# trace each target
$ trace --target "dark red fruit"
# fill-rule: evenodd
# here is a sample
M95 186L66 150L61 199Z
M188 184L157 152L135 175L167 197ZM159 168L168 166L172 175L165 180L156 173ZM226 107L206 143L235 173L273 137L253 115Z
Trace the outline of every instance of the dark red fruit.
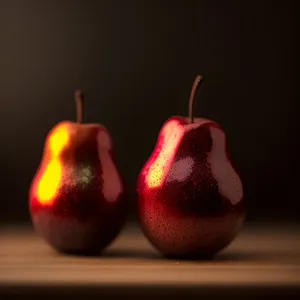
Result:
M78 123L66 121L58 124L51 130L46 139L42 161L31 185L29 196L30 211L34 227L39 235L45 239L52 247L62 252L78 254L94 254L99 253L112 242L120 231L125 221L126 207L126 197L124 189L124 184L116 165L112 142L108 130L99 124L81 124L83 94L78 92L76 96L78 107Z
M151 156L141 171L137 183L139 219L143 230L152 244L165 256L186 258L191 257L210 257L228 245L235 237L242 225L245 213L242 182L230 159L226 137L221 127L213 121L198 118L194 119L192 115L194 101L196 90L202 77L197 76L190 96L190 118L172 117L163 125L155 148Z

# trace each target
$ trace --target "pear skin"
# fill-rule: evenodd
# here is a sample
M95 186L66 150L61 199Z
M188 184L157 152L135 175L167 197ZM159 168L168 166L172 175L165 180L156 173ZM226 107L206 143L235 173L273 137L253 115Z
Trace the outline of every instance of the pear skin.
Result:
M78 117L77 123L69 121L60 122L50 131L45 141L44 150L40 165L32 182L29 193L29 206L33 224L36 231L45 241L55 249L61 252L77 254L99 254L114 240L122 228L126 218L127 196L125 185L117 166L112 139L107 129L99 124L82 124L82 116L83 94L77 91L76 98Z
M198 258L211 257L230 244L241 228L245 215L245 207L242 181L230 157L227 138L223 130L216 122L206 119L193 117L193 109L196 90L202 78L197 76L192 89L190 99L190 114L189 118L178 116L171 117L162 127L154 150L142 169L137 180L138 208L139 220L143 231L154 247L167 257L186 258Z

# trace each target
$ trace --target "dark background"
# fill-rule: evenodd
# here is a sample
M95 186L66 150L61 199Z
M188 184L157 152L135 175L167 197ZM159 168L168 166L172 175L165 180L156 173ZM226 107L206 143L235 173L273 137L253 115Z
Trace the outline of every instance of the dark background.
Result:
M45 136L54 124L62 120L75 118L73 95L74 90L81 87L86 93L86 121L103 123L110 130L115 142L119 166L133 194L138 173L154 147L158 133L164 121L174 114L187 114L187 102L191 86L196 74L200 73L205 77L205 82L197 98L196 115L213 119L222 125L229 138L232 155L244 180L248 207L248 220L296 220L299 214L299 172L298 166L299 134L298 111L296 107L296 28L296 1L281 2L256 0L246 1L140 1L78 1L0 0L0 136L1 196L0 219L8 222L29 221L27 191L40 161ZM132 213L135 199L131 197Z

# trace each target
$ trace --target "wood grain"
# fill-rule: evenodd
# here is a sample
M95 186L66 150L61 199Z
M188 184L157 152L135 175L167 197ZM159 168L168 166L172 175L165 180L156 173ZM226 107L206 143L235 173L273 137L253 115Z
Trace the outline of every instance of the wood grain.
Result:
M102 256L96 257L78 257L59 254L54 251L29 229L19 228L2 228L0 234L0 285L5 286L16 285L27 286L37 286L41 285L54 286L70 285L83 286L88 285L107 286L123 285L140 286L155 286L173 285L186 287L199 286L274 286L278 287L295 286L300 286L300 250L299 227L293 226L281 228L258 226L251 228L245 228L231 245L212 260L204 261L183 261L163 259L150 245L139 230L129 226Z

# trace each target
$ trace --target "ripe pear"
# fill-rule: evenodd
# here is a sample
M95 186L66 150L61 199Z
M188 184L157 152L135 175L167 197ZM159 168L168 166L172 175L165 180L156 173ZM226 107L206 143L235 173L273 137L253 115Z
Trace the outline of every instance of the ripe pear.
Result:
M79 254L97 254L102 252L116 237L124 224L126 218L127 196L125 184L117 166L112 139L108 130L102 124L83 124L83 105L84 97L82 91L76 91L75 96L77 107L77 122L63 121L54 126L47 136L45 141L44 150L41 162L32 182L29 193L29 202L30 212L35 230L47 243L60 252Z
M230 157L227 138L221 126L212 120L201 118L194 118L193 114L196 91L202 82L202 76L197 75L190 94L189 117L175 116L168 119L162 127L154 150L140 172L137 183L138 205L138 213L141 226L149 241L165 256L178 258L211 257L230 244L242 226L245 214L245 206L242 181Z

